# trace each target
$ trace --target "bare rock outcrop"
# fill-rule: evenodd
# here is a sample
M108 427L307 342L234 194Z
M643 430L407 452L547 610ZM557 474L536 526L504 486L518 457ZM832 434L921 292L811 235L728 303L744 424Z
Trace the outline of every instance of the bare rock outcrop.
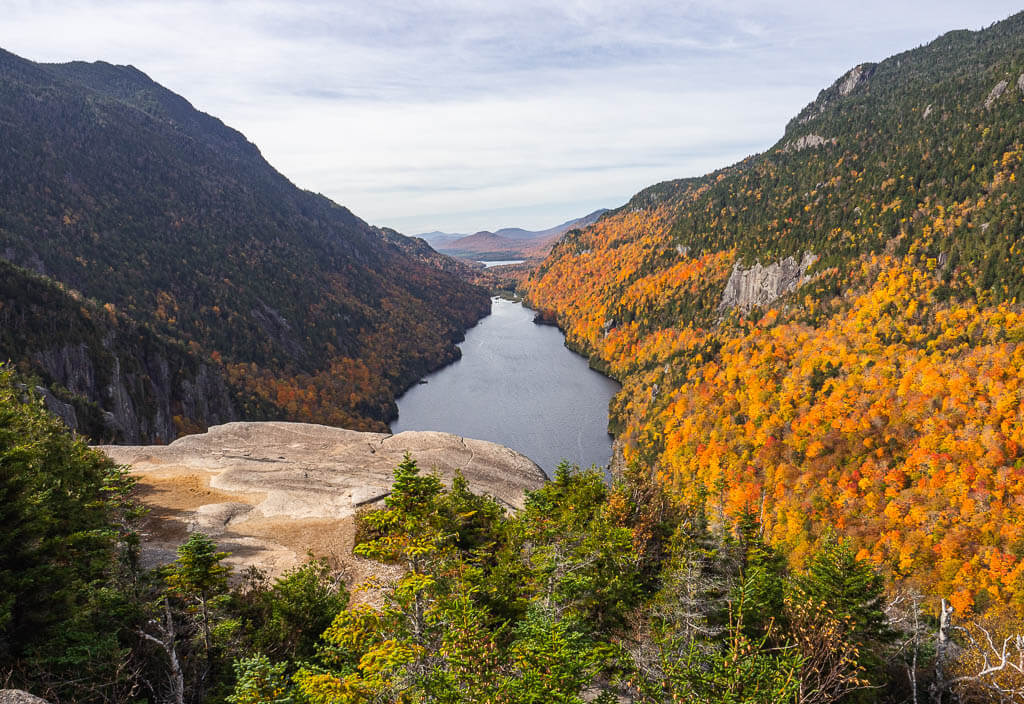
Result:
M543 471L526 456L494 443L437 432L367 433L316 425L278 422L235 422L210 428L206 433L183 437L166 446L103 446L99 448L118 463L129 465L139 481L139 499L151 510L143 531L143 563L149 567L174 559L174 550L190 532L201 531L214 538L222 549L233 553L229 561L239 570L253 564L275 575L301 562L308 551L328 556L355 573L366 567L351 557L355 512L364 506L377 506L390 492L393 470L408 450L424 472L435 471L447 485L459 471L474 492L488 494L511 510L522 508L526 491L538 489L547 480Z
M737 262L734 266L725 288L719 310L736 308L747 310L755 307L767 305L786 293L793 291L808 279L807 269L817 261L818 257L807 251L799 262L792 256L766 266L756 263L747 269Z
M1007 80L1003 80L996 84L990 92L984 103L985 109L991 109L992 105L999 99L1008 87L1009 83Z
M870 78L874 71L874 65L860 64L849 71L844 77L838 87L840 95L845 96L849 95L859 86Z
M795 124L805 124L824 114L827 108L838 100L851 94L870 79L877 68L877 64L865 63L856 66L846 73L829 88L821 92L816 100L804 108L795 119Z
M48 704L47 700L40 698L22 690L12 689L0 689L0 704Z
M825 138L819 135L809 133L787 143L783 148L784 152L789 153L802 151L809 148L813 148L822 146L826 144L836 144L838 139L832 138Z
M78 430L77 416L74 407L70 404L57 399L50 390L42 386L35 386L35 391L42 399L48 411L62 420L69 429L74 430Z

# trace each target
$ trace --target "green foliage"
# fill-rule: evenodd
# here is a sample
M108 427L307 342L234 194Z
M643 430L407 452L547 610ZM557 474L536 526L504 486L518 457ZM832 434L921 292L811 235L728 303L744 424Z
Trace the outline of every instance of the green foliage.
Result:
M136 544L130 525L138 513L127 498L134 482L119 468L79 439L69 435L63 425L45 411L40 400L19 381L9 368L0 365L0 675L55 693L89 699L113 678L126 654L122 630L132 617L129 602L120 590L126 567L133 561ZM108 683L107 693L117 687Z
M795 576L792 599L806 610L817 612L817 618L808 619L810 627L819 632L835 632L845 647L855 654L857 676L863 675L876 684L884 680L885 659L881 655L887 645L895 640L896 634L889 625L885 612L885 581L873 566L855 556L848 540L841 539L832 531L827 531L803 574ZM869 696L863 695L857 701L871 700Z
M675 531L651 566L641 559L633 543L649 529L650 516L629 498L644 495L639 485L606 486L599 471L560 466L553 480L527 497L525 510L508 518L498 514L474 527L473 535L486 534L490 558L454 539L460 507L478 503L459 481L448 491L435 478L422 476L409 456L401 463L387 508L366 515L379 536L363 546L363 554L405 565L406 573L383 591L383 607L360 606L341 612L327 630L317 658L294 676L298 692L312 702L424 701L447 702L481 701L517 703L582 702L584 691L595 687L604 702L621 690L641 702L689 701L715 703L794 702L809 691L821 691L821 658L812 661L801 645L807 639L801 614L790 618L788 594L796 588L780 557L760 538L760 527L750 514L731 531L714 534L700 506L673 514L666 519ZM839 672L845 693L860 688L855 642L828 641ZM649 590L643 572L655 568L657 592Z
M770 633L753 639L747 634L740 617L726 629L724 641L714 647L709 647L697 640L675 634L654 640L657 650L657 680L640 674L637 684L641 702L685 701L712 704L748 704L798 702L800 655L792 646L772 647Z
M502 683L501 688L510 701L519 704L542 704L546 702L557 702L561 704L576 704L582 702L582 691L600 670L609 648L600 648L590 637L584 624L565 619L556 619L537 610L532 610L517 628L516 637L508 649L511 670Z
M525 510L512 521L512 528L522 546L522 554L530 570L531 584L535 597L549 608L567 612L601 630L621 625L642 591L639 569L640 557L633 544L634 534L630 528L620 524L604 510L610 493L600 470L578 471L563 463L556 469L554 480L528 496Z
M270 585L258 581L239 597L238 609L243 619L243 627L248 633L246 638L252 647L276 659L296 661L308 659L315 654L315 646L318 638L348 603L349 595L338 575L332 571L324 558L310 558L306 563L285 572Z
M213 596L225 593L227 589L227 577L231 569L221 563L230 553L218 551L215 543L204 534L195 531L177 550L178 556L165 577L169 594L184 600L207 601Z
M840 619L852 623L853 635L858 642L876 644L887 642L893 638L886 624L884 590L884 580L877 570L865 561L857 559L848 540L841 539L832 531L828 531L823 537L818 549L811 558L804 573L796 577L795 586L802 601L820 604Z
M233 693L227 697L228 704L293 704L295 700L290 691L290 684L285 673L285 663L272 664L266 655L258 654L251 657L236 661L234 666L236 683Z
M739 517L736 529L740 557L741 573L737 588L737 599L745 605L744 627L753 638L768 633L783 612L785 589L786 566L784 557L764 541L756 516L748 510Z

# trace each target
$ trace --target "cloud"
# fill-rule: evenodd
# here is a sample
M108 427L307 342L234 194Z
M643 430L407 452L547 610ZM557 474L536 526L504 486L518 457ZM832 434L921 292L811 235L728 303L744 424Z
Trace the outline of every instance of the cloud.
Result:
M896 3L866 0L856 4L719 0L606 2L602 0L479 2L474 0L278 1L53 0L46 3L0 0L0 39L4 48L37 61L96 60L132 65L249 136L277 168L302 187L324 193L370 221L411 232L441 229L468 231L512 225L541 228L585 213L600 205L615 207L646 185L670 178L697 175L771 146L791 116L849 67L919 45L952 28L984 26L1015 11L1011 2Z

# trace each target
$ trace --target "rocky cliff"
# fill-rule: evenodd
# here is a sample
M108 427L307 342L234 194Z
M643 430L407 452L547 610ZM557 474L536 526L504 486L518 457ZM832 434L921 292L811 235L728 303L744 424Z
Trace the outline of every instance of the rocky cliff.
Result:
M132 349L131 341L120 340L115 334L107 338L98 354L85 343L55 347L34 352L31 357L53 382L82 398L93 400L102 410L104 426L111 435L126 443L169 442L185 431L238 419L238 413L225 379L206 364L199 363L188 369L183 358L172 359L163 349L137 349L137 356L124 357L123 351ZM85 421L80 422L73 404L60 401L46 392L47 406L73 430L84 431Z
M727 282L719 308L722 310L736 308L748 310L754 307L768 305L784 294L793 291L809 278L806 273L809 267L817 261L818 257L810 252L804 254L799 262L791 256L763 267L759 262L749 267L744 267L739 263L735 264Z
M247 400L228 383L220 367L200 360L187 349L114 311L103 307L40 276L0 261L0 362L9 360L37 379L36 389L50 410L70 428L97 441L140 442L169 442L183 433L238 419ZM259 404L249 403L251 413L259 414Z

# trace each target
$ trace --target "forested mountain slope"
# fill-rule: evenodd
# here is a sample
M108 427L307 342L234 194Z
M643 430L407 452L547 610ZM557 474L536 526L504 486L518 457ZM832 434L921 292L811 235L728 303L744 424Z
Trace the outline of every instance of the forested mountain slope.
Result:
M1024 347L1021 162L1024 133L1024 13L979 32L954 31L923 47L849 71L792 120L774 148L710 175L655 185L583 231L563 239L527 285L531 304L554 311L571 344L624 383L610 419L628 461L645 465L682 500L702 499L728 516L750 509L761 518L767 537L800 564L828 525L852 536L861 552L899 581L951 598L958 610L982 609L994 600L1024 606Z
M46 405L70 428L96 441L138 443L147 438L166 442L182 433L196 431L198 422L218 423L236 419L240 413L259 417L273 410L256 398L230 386L216 364L203 361L183 346L160 336L113 310L64 289L50 279L22 270L0 258L0 360L14 359L46 389Z
M192 366L205 364L221 386L234 388L231 415L247 414L245 396L255 396L271 416L381 430L394 409L393 397L423 373L455 358L463 330L488 311L487 293L403 251L378 230L324 197L298 189L263 160L257 148L236 132L134 69L101 63L37 64L0 51L0 256L61 283L66 288L152 331L153 338L188 348ZM3 352L40 370L36 353L64 356L75 341L54 336L45 350L29 350L13 338L46 326L45 310L42 318L22 318L23 327L9 332ZM170 440L161 434L138 427L122 431L145 440ZM224 416L181 417L184 427L203 426ZM51 380L74 390L67 377ZM134 405L147 403L144 393L133 398ZM103 406L103 397L87 397Z

